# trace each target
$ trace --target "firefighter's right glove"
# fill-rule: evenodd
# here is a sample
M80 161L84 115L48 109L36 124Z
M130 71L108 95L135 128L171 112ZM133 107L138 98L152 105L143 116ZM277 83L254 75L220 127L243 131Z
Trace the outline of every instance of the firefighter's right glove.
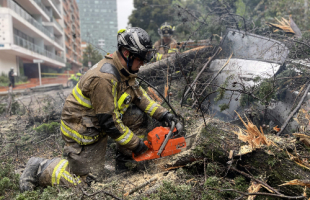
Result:
M131 152L133 152L135 157L140 155L144 153L148 150L148 148L140 138L138 146Z
M175 126L178 131L178 133L181 133L183 130L183 126L179 121L175 115L168 112L163 116L163 117L162 121L167 122L168 126L171 127L172 122L175 122Z

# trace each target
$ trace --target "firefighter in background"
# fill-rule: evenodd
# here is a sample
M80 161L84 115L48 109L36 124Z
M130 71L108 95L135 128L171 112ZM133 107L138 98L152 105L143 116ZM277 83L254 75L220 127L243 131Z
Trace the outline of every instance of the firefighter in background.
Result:
M117 39L118 43L118 51L108 55L90 69L82 77L71 93L67 98L61 116L61 129L62 137L65 142L64 152L65 158L46 159L35 157L30 158L23 173L20 178L20 188L21 192L32 190L37 186L51 186L64 185L68 187L81 183L90 183L93 181L101 181L105 173L104 163L108 136L115 140L118 145L119 157L123 157L132 158L132 153L136 156L140 155L149 149L144 143L142 139L147 134L145 125L147 122L147 115L160 121L170 124L175 121L177 130L181 131L182 127L177 118L163 107L151 99L138 83L136 79L138 70L143 64L148 62L152 59L154 52L151 40L147 32L140 28L133 27L127 30L122 29L118 33Z
M154 59L153 60L151 60L155 62L168 57L173 53L177 53L179 49L172 47L177 45L177 41L176 40L172 38L172 36L174 32L175 27L173 27L168 23L166 22L161 25L161 26L158 30L158 32L161 38L153 45L153 48L156 49L157 54L156 52Z
M69 88L73 88L78 82L80 79L82 75L79 71L78 73L74 74L72 74L68 80L67 85Z

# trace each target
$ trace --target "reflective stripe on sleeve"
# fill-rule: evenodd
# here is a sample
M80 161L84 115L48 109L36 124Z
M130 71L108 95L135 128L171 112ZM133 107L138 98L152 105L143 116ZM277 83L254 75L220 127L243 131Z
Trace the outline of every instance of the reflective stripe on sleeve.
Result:
M61 119L61 130L64 135L74 140L81 145L86 145L91 144L97 141L99 136L100 135L92 136L94 137L89 136L85 136L80 134L76 131L73 130L66 125L65 125L63 121Z
M59 183L60 179L68 164L68 161L64 159L60 161L56 166L53 171L52 176L52 183L53 187L55 185L59 185Z
M125 94L124 92L118 101L118 108L121 114L124 114L129 106L130 104L131 103L126 104L124 103L125 99L129 96L129 94L125 92Z
M74 178L68 171L64 171L62 175L63 178L69 182L75 185L79 183L80 183L82 182L78 179L80 178Z
M145 90L141 87L140 86L140 90L142 90L143 94L143 96L147 98L150 103L149 103L144 112L148 114L148 115L152 117L158 108L160 106L148 96Z
M127 128L126 132L118 138L114 140L117 142L121 145L125 145L131 140L133 136L133 132Z
M82 105L88 108L92 108L92 105L90 99L86 97L83 95L81 90L78 86L79 82L74 88L72 91L72 93L77 101Z
M124 126L123 122L121 120L120 114L118 109L117 92L116 88L118 83L113 80L111 80L112 86L112 93L114 97L114 112L116 116L116 121L119 125L122 130L123 134L118 138L114 140L119 143L121 145L125 145L132 139L133 135L133 134L129 129L129 128Z

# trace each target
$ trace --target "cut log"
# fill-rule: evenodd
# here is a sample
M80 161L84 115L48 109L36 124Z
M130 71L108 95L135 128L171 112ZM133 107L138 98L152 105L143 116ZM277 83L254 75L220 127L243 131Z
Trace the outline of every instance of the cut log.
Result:
M151 77L151 76L155 77L160 76L158 77L164 76L161 78L163 78L167 77L162 75L164 75L162 71L162 69L165 73L167 69L167 66L173 66L175 67L175 71L179 71L180 63L182 63L182 65L185 65L193 59L197 57L201 58L202 57L209 57L207 56L213 52L214 47L210 46L201 46L203 47L198 47L194 49L189 50L182 53L174 54L167 58L156 62L155 63L151 63L144 66L140 68L138 75L142 77Z

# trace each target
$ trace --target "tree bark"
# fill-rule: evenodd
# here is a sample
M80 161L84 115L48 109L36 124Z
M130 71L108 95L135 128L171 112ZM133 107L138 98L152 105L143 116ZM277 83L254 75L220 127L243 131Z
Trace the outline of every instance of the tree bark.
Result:
M174 54L169 57L154 63L151 63L144 66L140 68L138 75L142 77L158 76L159 74L158 72L162 70L166 70L168 65L170 66L174 66L177 60L182 62L183 65L185 65L198 55L212 53L213 49L212 45L207 47L203 46L202 47L198 47L194 49L189 50L182 53ZM179 67L180 66L175 66L177 71ZM164 78L166 77L161 77Z

